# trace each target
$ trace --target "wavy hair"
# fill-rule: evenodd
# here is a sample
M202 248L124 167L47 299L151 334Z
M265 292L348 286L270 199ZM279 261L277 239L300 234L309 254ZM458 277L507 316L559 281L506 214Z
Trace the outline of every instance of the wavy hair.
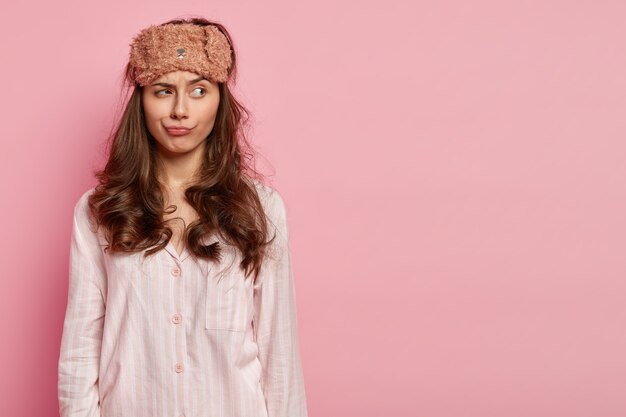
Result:
M247 276L253 273L255 281L268 246L273 240L268 241L269 227L254 181L262 181L262 175L253 168L254 153L243 132L250 116L248 110L236 100L225 83L218 83L220 99L213 129L206 139L205 153L197 180L184 191L186 199L200 217L185 228L183 239L193 256L219 262L222 256L220 242L204 245L202 239L215 231L226 244L236 246L242 255L240 265ZM99 227L103 227L107 245L104 250L108 252L144 252L144 256L151 255L166 247L174 233L162 216L176 211L176 206L170 205L166 210L162 185L157 178L158 165L155 140L146 127L141 99L142 87L132 80L130 64L126 64L125 85L133 89L118 123L108 141L108 159L104 168L93 172L99 183L89 198L89 208ZM191 23L202 26L215 25L226 37L232 47L233 43L228 31L219 23L197 17L188 19L173 19L161 25ZM231 81L236 78L236 58L233 46L232 61L228 76Z

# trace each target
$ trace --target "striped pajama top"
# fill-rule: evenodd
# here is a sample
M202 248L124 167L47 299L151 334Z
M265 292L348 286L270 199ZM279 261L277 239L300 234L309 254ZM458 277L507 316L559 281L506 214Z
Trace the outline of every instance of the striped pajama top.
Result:
M58 366L58 396L60 417L307 417L306 397L299 350L295 290L290 260L285 203L278 192L267 185L254 182L270 223L270 237L276 234L269 256L265 259L256 283L252 284L252 276L245 278L238 265L241 260L240 252L225 244L215 235L206 238L204 244L220 241L223 257L219 264L200 259L195 260L186 249L179 255L170 241L165 249L145 259L142 252L131 254L104 253L105 239L90 224L87 198L95 189L86 190L75 205L70 247L70 266L68 296Z

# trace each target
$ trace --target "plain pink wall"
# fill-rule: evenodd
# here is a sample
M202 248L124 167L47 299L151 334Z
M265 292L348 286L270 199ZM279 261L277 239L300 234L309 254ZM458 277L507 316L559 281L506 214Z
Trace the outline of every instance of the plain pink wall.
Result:
M67 292L68 256L72 208L80 194L95 183L90 170L101 165L103 144L119 102L119 85L131 38L141 27L194 13L223 22L233 34L239 56L238 94L257 120L251 138L287 202L296 281L304 373L311 417L381 416L480 417L626 416L626 40L626 4L622 1L329 1L115 1L99 2L55 1L4 4L0 29L2 141L0 170L2 237L0 410L3 416L57 416L57 363Z

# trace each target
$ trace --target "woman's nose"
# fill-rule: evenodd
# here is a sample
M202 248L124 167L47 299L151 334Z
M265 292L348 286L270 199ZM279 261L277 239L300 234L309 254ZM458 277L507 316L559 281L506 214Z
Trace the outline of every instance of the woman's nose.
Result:
M184 96L180 95L181 96L178 96L173 107L171 117L177 119L188 116L187 104L185 100Z

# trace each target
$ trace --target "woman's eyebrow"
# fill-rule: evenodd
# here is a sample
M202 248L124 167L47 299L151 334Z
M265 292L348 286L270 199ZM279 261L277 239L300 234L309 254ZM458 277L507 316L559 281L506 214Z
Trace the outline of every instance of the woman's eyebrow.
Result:
M175 87L175 85L168 83L163 82L159 82L151 85L152 86L158 86L171 87ZM190 85L195 83L206 79L206 78L201 76L201 77L196 78L191 80L187 82L187 85Z

